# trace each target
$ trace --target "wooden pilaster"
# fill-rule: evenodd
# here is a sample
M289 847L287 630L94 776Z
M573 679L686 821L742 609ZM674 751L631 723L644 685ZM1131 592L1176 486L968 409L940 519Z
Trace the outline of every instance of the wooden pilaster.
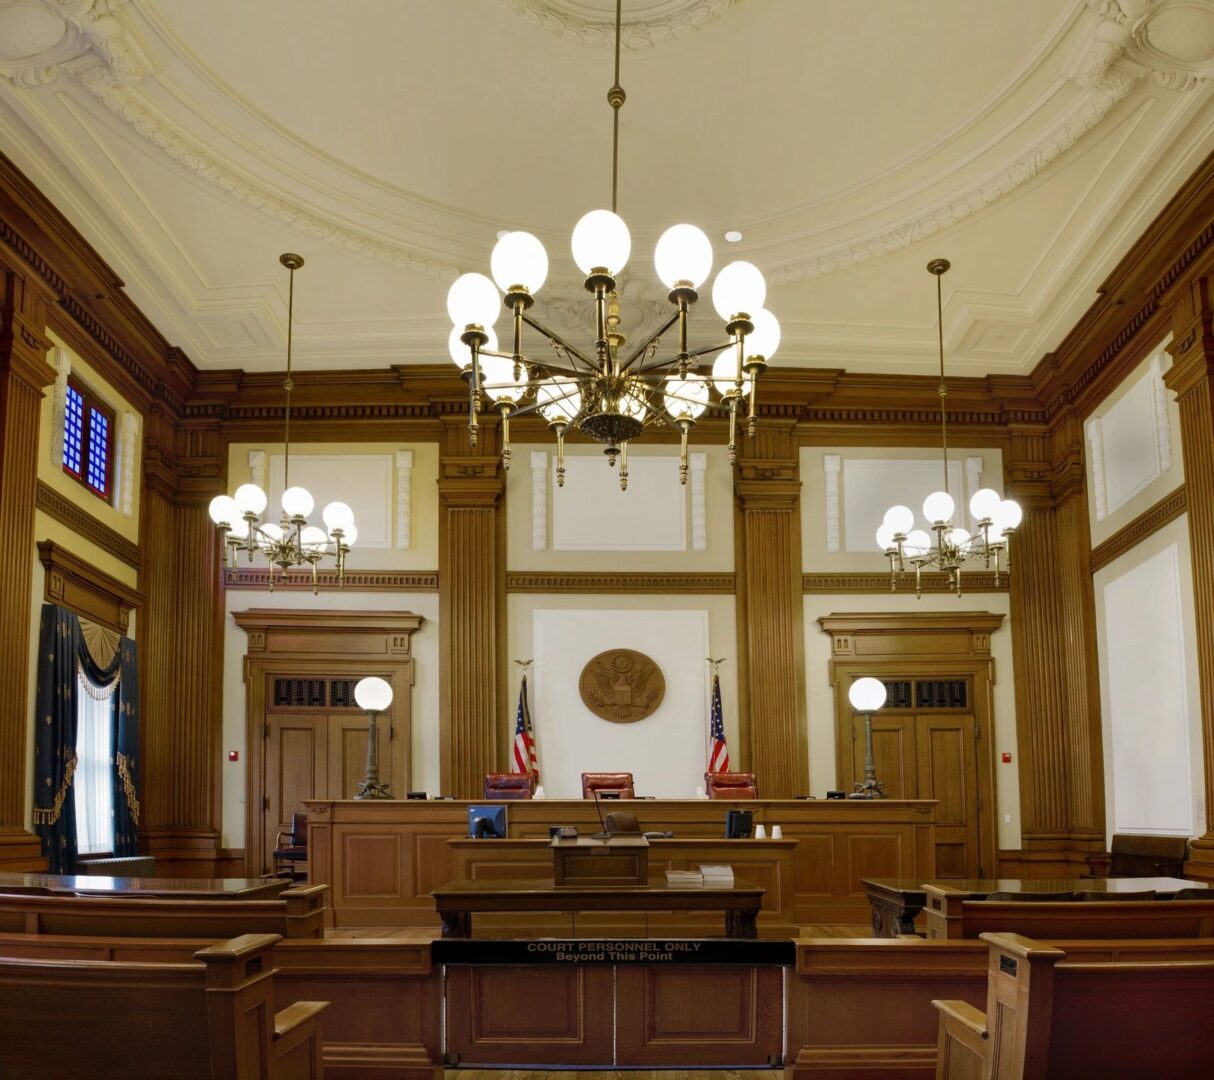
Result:
M1178 299L1173 311L1172 367L1164 374L1165 384L1176 394L1179 408L1193 578L1204 777L1204 800L1207 822L1206 833L1192 843L1192 856L1186 868L1191 875L1214 881L1214 333L1212 329L1214 279L1202 278L1195 281Z
M41 864L39 840L25 829L26 802L26 737L29 721L29 641L32 613L32 562L36 558L34 529L39 423L44 387L54 381L55 373L45 359L50 343L44 333L48 294L28 275L0 264L0 413L0 531L9 546L11 556L0 561L0 594L4 599L4 616L0 621L0 869L38 868Z
M499 763L499 707L504 630L504 570L500 507L505 484L492 426L482 426L480 447L469 448L465 417L446 418L439 473L440 727L441 786L443 794L464 798L481 797L485 773L497 771Z
M755 439L743 437L739 475L735 484L739 647L743 654L739 667L742 692L740 722L745 757L739 764L755 772L764 798L789 798L809 792L809 774L801 558L799 462L792 421L763 419Z

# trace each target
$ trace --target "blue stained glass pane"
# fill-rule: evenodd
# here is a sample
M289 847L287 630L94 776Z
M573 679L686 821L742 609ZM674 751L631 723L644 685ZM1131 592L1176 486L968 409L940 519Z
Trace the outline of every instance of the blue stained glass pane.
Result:
M107 494L108 458L109 439L108 418L96 409L90 409L89 455L88 466L88 484L101 494Z
M74 387L69 386L67 390L65 414L63 460L64 467L78 476L82 470L83 410L83 398Z

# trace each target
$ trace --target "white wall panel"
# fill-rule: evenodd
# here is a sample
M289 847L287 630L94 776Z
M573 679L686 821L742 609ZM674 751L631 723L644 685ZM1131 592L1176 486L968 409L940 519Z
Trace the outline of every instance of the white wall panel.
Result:
M315 499L315 509L309 520L316 525L321 525L321 511L328 502L339 500L347 503L353 509L358 533L356 548L392 548L392 535L394 498L393 457L389 455L336 454L332 455L291 454L291 486L304 486ZM270 484L266 519L277 521L281 510L280 500L284 485L284 459L282 455L272 455L270 459Z
M687 488L679 482L677 456L630 456L628 491L619 487L619 466L609 467L604 457L566 457L566 480L563 488L552 482L553 548L558 551L683 551L687 549Z
M912 459L908 458L894 459L850 458L843 459L843 497L846 552L880 552L874 538L887 509L896 504L908 505L916 516L916 527L923 528L922 505L928 495L941 488L944 474L940 457ZM949 463L949 489L958 508L953 520L959 523L968 516L968 495L963 484L962 461L952 458Z
M1111 820L1113 831L1188 834L1194 830L1191 753L1179 549L1176 542L1106 582L1103 587L1103 629L1106 676L1106 715L1108 719Z
M1106 513L1114 512L1161 475L1161 467L1154 386L1158 374L1148 369L1101 418L1099 428L1102 441Z
M534 612L533 714L542 783L549 797L581 797L580 774L584 771L631 771L638 794L662 797L690 797L703 782L707 744L709 621L708 611L614 610L540 610ZM582 704L577 682L586 663L598 653L613 648L632 648L654 659L666 680L666 696L656 712L644 720L624 725L601 720Z

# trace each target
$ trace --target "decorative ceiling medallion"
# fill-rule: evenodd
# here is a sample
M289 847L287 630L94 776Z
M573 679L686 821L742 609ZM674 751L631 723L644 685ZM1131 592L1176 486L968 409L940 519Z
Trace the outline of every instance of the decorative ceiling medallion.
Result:
M622 47L629 49L643 49L669 42L699 29L734 5L738 0L633 0L621 26ZM615 38L615 6L613 0L508 0L510 6L541 28L566 39L593 46L612 46Z
M1198 82L1214 76L1214 0L1087 0L1089 6L1097 10L1101 18L1095 37L1098 47L1115 60L1124 58L1149 68L1157 85L1177 90L1188 89Z
M660 669L652 659L637 651L626 649L612 649L599 654L587 663L580 676L579 689L584 704L597 717L615 723L630 723L644 719L653 714L662 703L665 692L665 681Z

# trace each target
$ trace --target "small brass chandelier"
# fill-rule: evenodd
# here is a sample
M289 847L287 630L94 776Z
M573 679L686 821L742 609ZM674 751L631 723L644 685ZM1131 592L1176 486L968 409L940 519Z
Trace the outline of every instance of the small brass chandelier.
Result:
M469 385L469 439L475 447L486 397L502 420L504 469L510 468L510 420L538 411L557 439L556 475L558 486L565 484L564 439L572 427L602 444L610 466L619 462L620 487L628 489L628 445L650 425L669 424L681 434L680 479L686 484L688 436L707 408L729 414L729 460L736 463L739 414L745 419L749 435L755 435L757 380L780 343L780 326L774 315L764 308L767 287L761 271L748 261L733 261L719 271L712 286L713 303L729 340L691 352L688 347L688 314L712 268L713 250L707 235L693 224L674 224L662 234L655 247L655 266L674 311L648 339L628 353L620 325L617 279L632 252L630 231L618 213L619 112L626 98L619 81L621 0L616 1L615 80L606 97L613 111L612 208L592 210L581 218L572 231L572 253L594 302L595 338L592 350L579 349L527 314L548 274L548 256L541 242L527 231L502 233L490 257L491 278L479 273L465 273L451 286L446 303L454 325L449 342L450 353ZM523 354L524 324L545 337L554 356L543 361ZM493 326L504 307L512 319L512 349L501 353ZM677 350L672 358L657 358L661 337L677 327ZM698 373L702 356L717 353L709 377Z
M904 504L888 508L876 533L876 542L889 560L892 592L897 589L899 575L907 573L907 563L913 566L916 596L922 596L921 574L924 569L941 571L947 575L950 587L960 597L962 588L961 570L967 561L980 559L987 570L994 566L996 587L1000 581L1002 559L1006 556L1006 567L1010 570L1010 546L1012 537L1022 518L1022 509L1014 500L1004 499L992 488L979 489L971 497L969 507L979 531L974 534L952 523L955 505L949 489L947 430L947 387L944 376L941 276L951 268L948 260L938 257L927 264L927 269L937 280L937 295L941 417L944 488L929 495L923 503L923 514L935 539L924 529L914 529L914 512Z
M284 434L284 489L281 499L281 522L260 521L268 500L265 492L253 482L240 485L232 496L218 495L209 504L209 514L223 537L225 550L224 569L230 575L244 551L250 564L259 553L266 558L270 568L269 589L274 590L276 570L280 572L279 583L286 583L285 575L294 567L309 566L314 594L318 592L317 567L322 558L334 557L339 587L344 584L345 557L357 539L353 511L345 502L329 502L322 511L323 527L308 524L307 518L314 508L314 498L304 487L290 485L289 461L292 378L293 302L294 272L305 264L298 254L284 253L278 261L289 270L286 374L283 385L286 400Z

